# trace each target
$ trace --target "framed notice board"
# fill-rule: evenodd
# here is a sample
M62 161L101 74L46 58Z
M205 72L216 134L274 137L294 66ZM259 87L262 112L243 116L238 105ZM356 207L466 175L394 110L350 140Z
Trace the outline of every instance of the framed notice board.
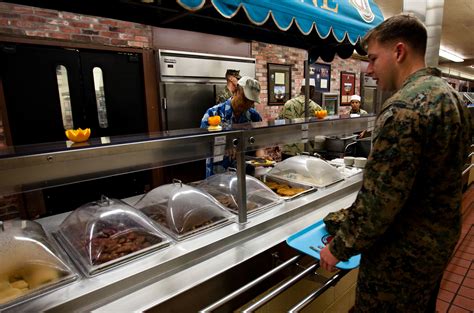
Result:
M341 72L340 81L340 89L341 105L350 105L350 100L351 96L355 94L355 83L356 77L355 73L349 72Z
M291 98L291 65L287 65L279 64L268 63L267 67L268 71L268 105L282 105Z
M331 72L331 65L329 64L315 63L311 65L310 64L309 74L310 78L314 78L315 80L315 89L316 91L325 92L329 92L330 90Z

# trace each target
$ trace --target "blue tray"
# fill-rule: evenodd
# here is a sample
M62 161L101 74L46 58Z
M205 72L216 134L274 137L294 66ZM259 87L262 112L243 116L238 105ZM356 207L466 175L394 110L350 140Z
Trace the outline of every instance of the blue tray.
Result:
M327 243L328 239L331 237L327 231L323 220L321 220L290 236L286 241L288 245L294 248L319 260L320 259L320 255L318 250L322 249ZM360 262L360 254L350 258L348 261L342 261L336 264L336 267L340 269L352 269L358 267Z

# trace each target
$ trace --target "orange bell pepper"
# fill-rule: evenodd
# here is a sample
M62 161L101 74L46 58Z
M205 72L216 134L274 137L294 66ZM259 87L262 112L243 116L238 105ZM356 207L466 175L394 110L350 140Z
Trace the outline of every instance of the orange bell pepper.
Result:
M315 112L315 116L319 119L324 119L327 115L327 110L318 110L316 111Z
M83 129L79 128L77 130L69 129L65 131L66 137L70 140L77 143L87 141L89 138L91 133L90 128Z
M221 122L221 117L218 115L214 116L210 116L208 119L208 122L210 126L218 126Z

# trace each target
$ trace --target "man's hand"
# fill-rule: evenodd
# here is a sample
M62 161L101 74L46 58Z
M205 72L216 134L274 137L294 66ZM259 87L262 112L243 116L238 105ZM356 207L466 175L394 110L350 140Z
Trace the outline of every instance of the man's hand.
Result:
M340 261L335 257L333 255L330 251L328 246L325 246L320 252L320 264L322 268L330 272L334 272L336 269L335 270L335 265Z

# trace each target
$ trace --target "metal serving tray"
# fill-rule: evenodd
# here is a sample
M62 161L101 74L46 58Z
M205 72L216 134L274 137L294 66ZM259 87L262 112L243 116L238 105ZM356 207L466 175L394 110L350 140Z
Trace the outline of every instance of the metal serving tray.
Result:
M180 241L199 236L200 235L211 232L219 228L221 228L227 225L234 223L234 218L226 218L217 221L211 224L204 226L200 228L186 233L182 235L178 235L174 233L168 232L166 233L168 234L174 239L178 241Z
M270 175L266 175L264 176L263 177L263 182L275 182L279 184L284 184L289 186L293 188L301 188L305 189L305 190L296 194L292 196L285 196L278 194L275 190L271 188L278 196L286 201L290 201L301 196L318 190L313 186L308 184L304 184L286 180L281 178Z
M53 232L52 234L55 240L63 247L66 252L76 265L86 276L91 277L95 276L105 271L110 270L121 265L125 263L131 262L150 253L161 249L169 246L171 242L168 240L164 240L149 247L140 250L106 262L97 265L93 265L90 269L85 267L83 263L79 260L83 257L77 252L77 247L75 247L69 243L69 241L65 239L59 231L57 232Z
M262 212L263 211L273 207L281 203L282 203L280 199L279 202L272 202L265 198L260 196L254 196L254 199L261 199L260 203L268 202L268 203L259 207L251 208L249 208L249 204L253 203L249 201L247 203L247 213L249 217L254 216L254 215ZM232 208L222 203L229 211L235 214L238 214L238 208ZM211 195L218 201L220 201L218 197L221 196L227 196L224 194L214 193L210 192Z
M22 304L44 295L51 292L61 288L77 280L80 277L75 273L71 274L63 277L56 281L49 283L47 283L39 287L35 290L27 293L15 299L0 305L0 312L10 308L14 311L14 307L20 304Z
M148 217L150 219L165 233L173 239L177 241L181 241L189 238L197 236L203 233L211 231L216 229L230 224L234 222L233 217L225 217L216 221L214 221L206 225L190 231L186 232L182 234L179 234L171 230L167 224L162 223L159 219L162 218L166 220L166 213L167 209L165 206L158 204L154 209L153 207L154 212L152 213L157 216L152 216L152 214L145 212L152 209L145 207L141 209Z

